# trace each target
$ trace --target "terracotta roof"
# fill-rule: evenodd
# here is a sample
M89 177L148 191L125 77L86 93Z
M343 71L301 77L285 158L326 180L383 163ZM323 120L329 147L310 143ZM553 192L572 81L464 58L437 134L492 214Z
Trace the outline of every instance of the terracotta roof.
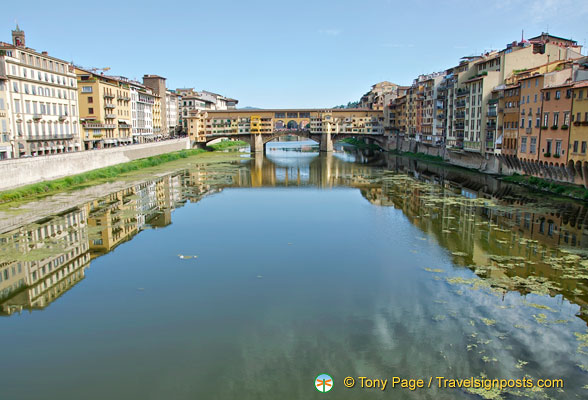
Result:
M574 88L579 88L588 87L588 80L584 80L586 81L580 81L576 82L573 84Z

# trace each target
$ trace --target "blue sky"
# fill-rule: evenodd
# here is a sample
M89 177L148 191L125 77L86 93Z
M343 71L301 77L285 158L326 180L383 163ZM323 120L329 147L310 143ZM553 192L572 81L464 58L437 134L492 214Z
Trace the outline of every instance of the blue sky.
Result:
M523 29L527 38L546 30L555 35L573 38L583 45L588 36L588 0L576 0L424 1L363 0L231 1L121 1L79 2L74 6L30 0L3 4L0 19L0 40L9 42L15 19L26 33L28 46L86 67L112 67L110 73L139 79L146 72L168 77L168 88L191 87L208 90L239 99L239 105L270 108L303 107L328 107L356 100L376 82L384 80L408 85L417 74L442 70L455 65L461 56L475 54L519 40Z

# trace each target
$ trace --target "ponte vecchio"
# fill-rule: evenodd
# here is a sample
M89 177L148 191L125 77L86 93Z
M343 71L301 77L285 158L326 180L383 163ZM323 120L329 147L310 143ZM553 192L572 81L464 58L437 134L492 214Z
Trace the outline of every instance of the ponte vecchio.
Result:
M263 152L265 144L281 136L292 135L308 138L317 142L321 151L329 152L333 150L333 141L339 140L351 137L362 138L382 146L385 139L383 123L384 117L382 111L366 109L242 109L244 110L202 111L194 111L188 118L188 132L191 139L197 143L208 143L215 139L226 138L242 140L250 144L252 152Z

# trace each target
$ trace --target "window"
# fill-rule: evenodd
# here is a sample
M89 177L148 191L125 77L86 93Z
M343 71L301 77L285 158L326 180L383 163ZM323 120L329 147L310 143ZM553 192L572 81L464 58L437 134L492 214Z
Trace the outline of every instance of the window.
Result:
M16 99L14 101L14 105L15 111L16 113L20 113L20 100Z
M586 141L582 141L581 149L581 153L584 154L586 153L587 142Z
M570 113L568 112L564 112L564 118L563 125L569 126L570 120L569 122L570 117Z
M535 127L538 128L540 127L540 119L538 116L536 119L536 123Z
M93 103L93 98L94 97L90 96L87 98L88 102L89 103Z
M530 146L530 152L531 154L535 154L536 152L536 148L537 138L535 137L531 137Z
M18 83L17 82L13 82L13 91L16 93L20 92L19 91Z
M525 118L521 118L521 128L524 128L525 124Z
M561 155L562 153L562 141L560 140L556 140L555 153L557 155Z
M550 154L552 149L552 140L547 140L546 151L546 153Z
M0 98L0 110L4 110L5 109L4 100L3 98Z
M530 95L527 95L526 102L529 103L530 101Z
M559 122L559 112L554 112L553 119L553 126L558 126Z
M83 86L82 89L82 93L92 93L92 87L90 86Z
M529 118L528 123L528 128L530 129L532 126L532 118Z
M579 111L576 116L576 121L580 122L581 120L581 114Z
M549 122L549 113L544 113L543 120L543 126L548 126Z
M28 114L30 114L30 105L31 107L30 101L25 101L25 112Z
M573 148L573 153L577 153L578 151L578 141L576 141L578 140L574 141Z
M535 87L538 87L539 81L538 83L538 78L536 78L535 81Z
M580 90L578 93L578 99L582 99L583 97L583 90Z
M527 143L527 137L522 137L521 140L521 151L522 153L526 153Z
M545 92L544 97L545 100L548 101L550 100L550 92Z
M89 114L93 114L94 113L94 109L92 108L88 108L88 112Z
M537 103L538 96L536 93L534 96L534 103Z
M556 90L555 93L555 99L558 100L561 98L561 94L560 90Z

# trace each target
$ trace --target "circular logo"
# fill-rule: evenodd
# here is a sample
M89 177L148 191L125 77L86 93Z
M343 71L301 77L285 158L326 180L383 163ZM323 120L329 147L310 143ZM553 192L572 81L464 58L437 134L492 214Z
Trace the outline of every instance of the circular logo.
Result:
M315 388L320 392L326 392L330 391L333 387L333 380L330 375L325 374L321 374L315 378Z

